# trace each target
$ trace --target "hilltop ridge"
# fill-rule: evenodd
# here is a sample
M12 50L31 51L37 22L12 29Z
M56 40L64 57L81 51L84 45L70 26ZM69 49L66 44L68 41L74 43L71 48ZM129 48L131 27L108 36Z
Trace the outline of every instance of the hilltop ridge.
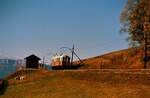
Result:
M84 66L81 67L81 69L142 69L144 67L143 62L142 50L138 48L130 48L128 49L127 49L116 51L102 55L98 56L85 59L83 61Z

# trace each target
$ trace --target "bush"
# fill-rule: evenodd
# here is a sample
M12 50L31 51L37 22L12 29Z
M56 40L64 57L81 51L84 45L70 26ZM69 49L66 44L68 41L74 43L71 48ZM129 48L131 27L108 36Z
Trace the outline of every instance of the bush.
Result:
M1 85L0 86L0 95L4 94L8 86L8 81L7 80L3 80Z
M132 48L132 49L128 51L128 55L131 57L136 55L139 51L137 48Z

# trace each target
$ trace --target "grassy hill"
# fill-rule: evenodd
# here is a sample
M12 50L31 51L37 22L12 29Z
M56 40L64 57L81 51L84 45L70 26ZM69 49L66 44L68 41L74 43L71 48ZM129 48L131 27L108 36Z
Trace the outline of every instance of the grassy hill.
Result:
M142 53L139 49L135 48L135 49L131 48L131 49L122 50L95 57L83 60L84 66L83 66L78 70L59 70L55 71L41 70L24 70L18 71L11 75L7 77L8 83L9 81L9 86L6 91L5 94L0 96L0 98L150 98L150 69L142 69L143 67L142 60L142 56L141 58ZM20 80L16 80L18 76L24 76L24 79Z
M143 59L142 55L143 51L142 53L141 49L137 48L131 48L123 50L113 52L106 54L90 58L83 60L83 62L84 66L80 68L83 69L139 69L143 68L144 64L143 66Z
M27 76L25 80L15 80L15 76L13 74L11 78L9 76L9 81L10 85L7 89L4 95L0 96L0 98L149 98L150 96L150 70L115 70L109 69L111 70L106 69L108 70L84 70L68 71L51 71L41 70L25 72Z

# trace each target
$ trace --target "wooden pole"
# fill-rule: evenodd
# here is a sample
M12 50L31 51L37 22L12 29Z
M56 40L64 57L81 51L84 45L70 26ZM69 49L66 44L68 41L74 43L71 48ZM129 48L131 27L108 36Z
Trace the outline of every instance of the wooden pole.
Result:
M73 43L72 52L71 63L71 67L73 65L73 61L74 49L74 45Z
M147 41L147 34L148 33L144 32L144 67L146 70L147 66L147 56L148 58L147 53L147 44L148 46Z
M46 67L44 66L45 60L45 56L43 56L43 61L42 68Z

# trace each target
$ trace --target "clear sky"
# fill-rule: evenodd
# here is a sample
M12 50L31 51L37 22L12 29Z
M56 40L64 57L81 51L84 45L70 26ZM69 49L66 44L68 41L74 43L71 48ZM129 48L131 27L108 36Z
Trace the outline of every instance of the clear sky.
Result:
M71 49L73 43L75 44L76 52L81 58L85 58L95 56L106 53L111 51L123 49L128 47L128 44L125 39L125 35L119 34L120 26L119 17L122 10L125 5L126 0L0 0L0 55L10 56L19 58L23 58L31 54L35 54L40 57L45 56L49 58L55 53L60 51L60 47L70 47Z

